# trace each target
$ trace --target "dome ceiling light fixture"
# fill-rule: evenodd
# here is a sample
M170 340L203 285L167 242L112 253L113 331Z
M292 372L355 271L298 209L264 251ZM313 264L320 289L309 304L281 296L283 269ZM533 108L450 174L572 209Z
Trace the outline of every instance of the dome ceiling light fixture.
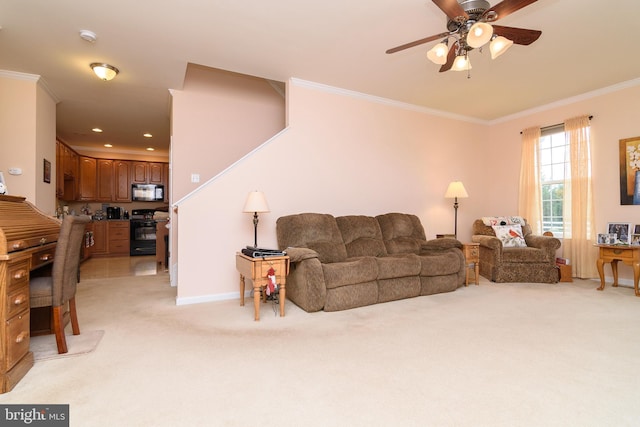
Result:
M116 77L119 72L117 68L109 64L103 63L90 63L90 67L99 78L104 81L109 81Z
M482 53L482 47L488 43L492 59L496 59L515 43L521 45L528 45L536 41L541 36L541 31L494 25L489 24L502 18L537 1L538 0L504 0L491 7L488 0L431 0L448 16L447 25L448 31L389 49L385 53L390 54L436 40L442 40L427 52L427 58L436 64L441 65L440 72L451 70L458 71L470 71L469 52L478 48Z

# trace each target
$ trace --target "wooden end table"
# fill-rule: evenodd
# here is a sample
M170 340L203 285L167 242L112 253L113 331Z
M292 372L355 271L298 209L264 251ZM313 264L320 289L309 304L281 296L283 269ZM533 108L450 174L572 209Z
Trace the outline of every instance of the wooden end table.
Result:
M285 289L286 281L286 276L289 270L289 256L279 256L256 258L249 257L241 253L236 253L236 267L240 275L240 305L244 307L245 291L245 278L249 278L253 282L254 302L254 311L255 321L260 321L260 296L262 292L262 288L266 287L268 283L267 275L270 268L275 269L276 281L279 287L279 298L280 316L284 318L285 312L285 301L286 293ZM266 301L266 293L263 293L263 301Z
M640 292L638 287L640 276L640 246L599 245L594 245L599 248L599 257L597 261L597 269L600 277L601 283L597 290L603 291L605 286L604 271L604 263L610 263L612 269L614 281L612 286L618 287L618 273L617 264L619 260L626 264L632 266L634 274L634 288L636 296L640 296Z
M475 284L479 286L479 243L463 243L463 252L465 259L465 263L466 277L465 286L468 286L469 282L470 271L475 270ZM470 265L473 264L473 267Z

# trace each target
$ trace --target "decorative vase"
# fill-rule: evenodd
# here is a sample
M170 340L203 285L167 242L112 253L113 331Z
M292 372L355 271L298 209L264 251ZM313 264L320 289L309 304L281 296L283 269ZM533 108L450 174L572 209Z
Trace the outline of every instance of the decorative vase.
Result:
M633 196L633 204L636 205L640 205L640 170L636 170L635 173L634 187Z

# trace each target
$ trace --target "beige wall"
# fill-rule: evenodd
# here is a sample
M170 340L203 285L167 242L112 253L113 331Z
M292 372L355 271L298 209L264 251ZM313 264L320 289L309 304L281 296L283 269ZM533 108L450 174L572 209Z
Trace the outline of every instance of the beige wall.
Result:
M3 173L10 194L22 196L46 213L51 215L55 210L55 100L41 83L39 76L12 72L0 71L0 169ZM52 177L50 185L43 182L43 162L45 158L52 163ZM22 168L22 175L9 175L8 168Z
M187 70L183 91L172 91L172 137L171 160L174 173L171 184L172 200L178 200L201 185L248 152L285 127L285 100L263 79L252 77L190 64ZM194 173L200 175L200 183L191 183L191 177Z
M637 207L619 205L618 139L640 135L640 131L634 118L640 110L640 84L635 81L485 124L442 116L411 107L294 80L288 84L287 112L289 119L287 130L262 146L181 202L177 219L180 229L179 248L178 303L186 303L237 297L238 281L233 259L235 251L253 241L252 215L241 213L246 193L257 189L265 192L272 212L260 215L258 243L263 246L275 247L275 221L279 216L302 212L327 212L335 215L352 214L374 215L391 211L414 212L421 218L429 238L454 231L452 201L442 197L449 181L463 180L470 197L460 200L458 237L464 242L470 240L472 220L483 215L517 214L521 130L532 125L547 126L581 114L593 114L592 127L597 228L601 232L609 221L640 223ZM253 179L252 170L268 170L260 181ZM630 267L620 266L622 282L631 275Z
M482 125L435 116L419 110L355 94L332 92L300 81L291 81L287 87L287 106L289 121L287 130L260 147L180 203L177 217L179 265L177 273L178 304L238 297L238 276L235 270L235 252L253 242L252 214L241 213L246 196L251 190L262 190L266 196L272 212L260 215L258 242L261 246L276 247L275 222L279 216L303 212L324 212L336 215L353 214L375 215L393 211L417 213L421 219L429 236L453 231L453 202L443 198L448 182L457 179L466 180L471 195L478 187L474 160L479 149L478 135L488 130ZM462 210L459 221L469 223L472 219ZM174 144L179 142L174 132ZM257 180L255 171L261 171Z
M483 151L482 161L495 165L484 179L486 183L477 195L483 199L482 210L477 212L479 216L500 213L494 206L500 206L498 198L508 202L505 213L513 214L517 211L520 147L520 131L531 126L545 126L561 123L566 119L580 115L594 115L591 125L596 233L604 233L608 222L627 222L640 225L640 206L621 205L619 194L619 140L627 138L640 136L640 124L637 119L640 112L640 79L584 95L555 104L542 107L533 112L504 120L491 126L486 143L487 150ZM630 267L619 265L620 277L627 282L634 276ZM604 275L611 276L611 271L607 265ZM499 156L504 156L504 160L500 160Z

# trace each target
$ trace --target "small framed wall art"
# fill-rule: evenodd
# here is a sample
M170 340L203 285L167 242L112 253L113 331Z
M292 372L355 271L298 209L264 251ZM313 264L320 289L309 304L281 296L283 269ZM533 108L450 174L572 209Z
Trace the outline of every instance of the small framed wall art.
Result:
M46 184L51 182L51 162L46 159L44 159L43 170L43 180Z

